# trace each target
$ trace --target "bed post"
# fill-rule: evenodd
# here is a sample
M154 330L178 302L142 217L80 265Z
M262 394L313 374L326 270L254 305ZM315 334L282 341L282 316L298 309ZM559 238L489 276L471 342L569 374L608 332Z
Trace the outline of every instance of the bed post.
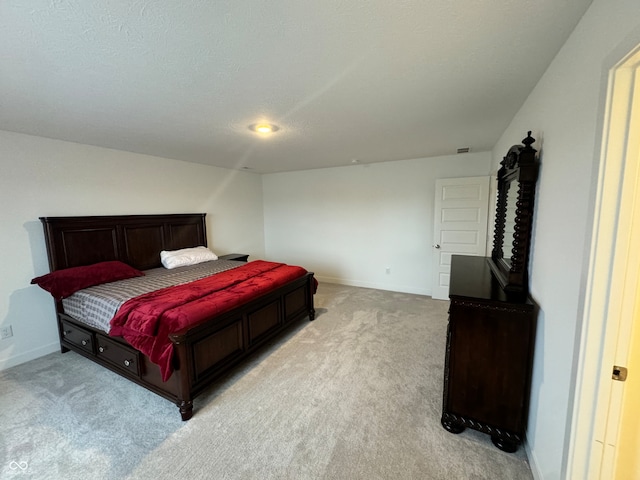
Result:
M190 381L191 376L189 367L188 350L184 342L187 339L182 335L171 335L170 337L174 345L174 353L177 360L177 364L174 369L173 375L178 375L177 381L178 389L178 397L176 403L179 409L183 421L189 420L193 414L193 399L191 394Z
M315 319L314 296L316 292L317 284L313 272L309 272L308 279L308 285L307 292L308 298L307 300L309 308L309 320L312 321Z
M71 350L65 346L62 342L64 335L64 331L61 320L59 314L65 312L61 300L54 300L55 304L56 316L57 323L59 336L60 348L61 353L63 354Z

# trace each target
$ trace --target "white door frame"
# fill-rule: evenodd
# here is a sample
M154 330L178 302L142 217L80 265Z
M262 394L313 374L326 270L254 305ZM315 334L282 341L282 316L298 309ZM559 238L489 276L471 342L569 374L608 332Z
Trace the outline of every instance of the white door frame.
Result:
M579 353L576 366L577 372L569 439L566 479L598 479L606 448L599 448L593 439L602 434L607 422L607 407L612 394L611 381L611 370L618 348L618 336L621 326L619 322L624 300L620 283L631 268L627 268L631 230L629 208L640 207L635 185L637 165L626 164L629 152L635 150L634 162L638 159L639 135L629 128L639 120L631 107L634 96L640 96L640 50L638 46L616 63L609 72L594 217Z

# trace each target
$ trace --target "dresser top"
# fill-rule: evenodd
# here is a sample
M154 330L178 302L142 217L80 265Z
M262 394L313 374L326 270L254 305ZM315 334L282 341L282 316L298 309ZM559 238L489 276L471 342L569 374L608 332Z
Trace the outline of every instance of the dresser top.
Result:
M472 256L452 255L449 294L451 300L460 299L470 299L478 301L495 302L500 302L514 304L529 305L533 306L533 302L527 296L510 294L506 294L492 273L487 257Z

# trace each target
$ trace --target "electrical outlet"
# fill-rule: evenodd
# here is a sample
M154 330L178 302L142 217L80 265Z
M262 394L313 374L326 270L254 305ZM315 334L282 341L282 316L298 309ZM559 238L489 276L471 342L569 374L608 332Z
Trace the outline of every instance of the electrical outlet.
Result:
M12 327L13 326L9 325L8 326L0 328L0 339L5 339L13 336Z

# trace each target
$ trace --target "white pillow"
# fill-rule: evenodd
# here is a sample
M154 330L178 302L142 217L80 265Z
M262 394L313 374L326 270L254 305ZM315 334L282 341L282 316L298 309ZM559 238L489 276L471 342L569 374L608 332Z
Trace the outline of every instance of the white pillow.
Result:
M207 248L203 246L188 248L171 251L160 251L161 262L164 267L168 269L184 266L193 265L204 262L218 259L217 255Z

